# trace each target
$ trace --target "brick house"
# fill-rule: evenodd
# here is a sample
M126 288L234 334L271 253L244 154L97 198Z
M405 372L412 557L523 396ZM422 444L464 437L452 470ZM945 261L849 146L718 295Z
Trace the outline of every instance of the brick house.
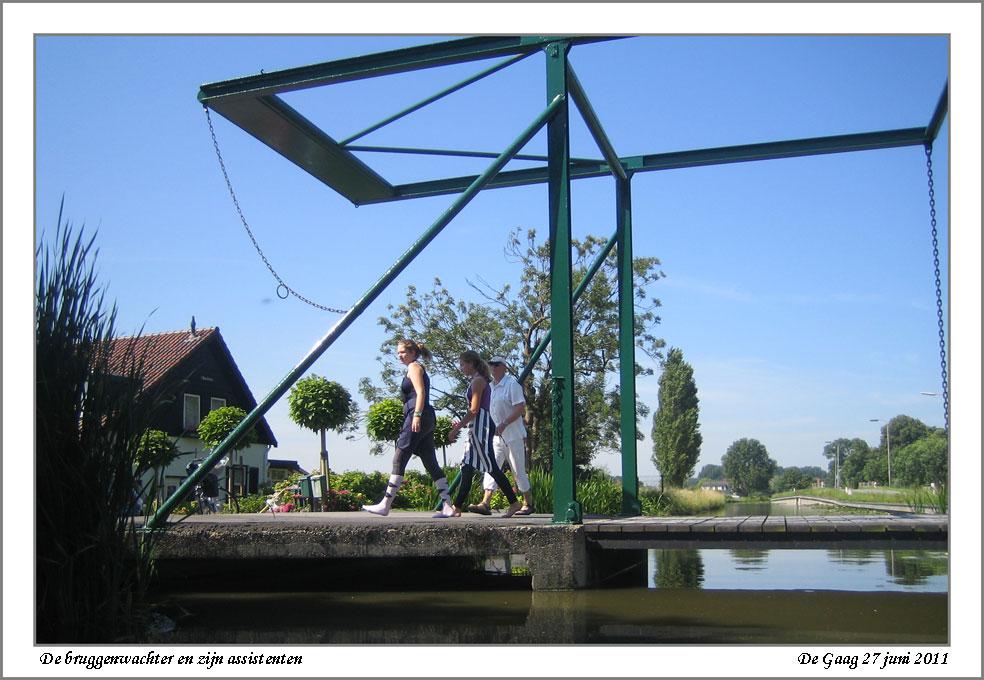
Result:
M186 467L192 460L205 458L211 450L198 438L197 427L210 410L226 406L237 406L248 412L255 408L256 402L217 327L196 330L193 318L190 330L114 339L110 351L110 368L121 366L128 351L144 360L144 380L139 398L153 409L150 427L164 432L175 440L180 455L164 471L163 491L169 497L187 476ZM229 464L212 469L219 479L220 487L234 491L238 495L256 493L268 480L268 451L278 443L264 417L255 425L258 441L244 449L229 453Z

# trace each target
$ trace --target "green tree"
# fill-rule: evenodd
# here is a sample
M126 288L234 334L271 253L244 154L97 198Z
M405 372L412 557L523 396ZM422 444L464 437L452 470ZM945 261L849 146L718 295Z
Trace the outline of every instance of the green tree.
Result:
M139 479L147 476L149 472L153 473L140 490L140 494L148 499L158 499L159 493L163 486L163 473L166 467L180 455L176 443L164 431L153 429L148 429L140 436L137 446L137 457L134 467L134 474Z
M917 419L906 415L897 415L888 421L881 429L879 446L885 453L888 445L888 434L890 433L892 451L900 450L926 436L931 431L928 426Z
M671 487L682 488L693 472L699 457L702 439L699 429L699 402L692 367L684 361L682 350L672 347L668 352L659 381L658 407L653 417L652 437L653 445L653 462L661 474L662 483Z
M828 461L826 476L828 483L832 486L837 486L836 474L838 465L836 456L840 456L841 485L845 484L848 480L845 476L845 467L847 459L854 452L862 452L862 458L866 462L869 445L863 439L857 438L851 439L842 437L826 443L823 450L823 455ZM864 466L864 462L859 465L854 465L859 472ZM854 464L858 463L862 459L855 459ZM822 473L816 476L823 476Z
M776 462L769 457L765 446L755 439L744 438L734 442L728 449L722 459L722 464L726 478L730 480L735 491L741 495L747 495L754 492L764 492L768 490L770 481L777 466Z
M425 343L435 356L426 366L433 380L442 378L449 387L445 392L432 386L435 408L462 415L465 407L463 396L466 384L456 365L459 353L470 348L484 356L501 355L513 357L516 371L526 364L550 327L549 243L538 241L534 229L524 233L517 229L510 233L504 252L506 259L518 265L517 286L507 284L497 288L485 282L467 282L482 299L480 303L456 299L438 278L429 293L408 286L405 303L388 308L389 315L379 320L387 335L380 351L390 357L397 340L406 336ZM583 470L599 450L620 448L619 392L609 379L618 375L618 327L617 262L614 250L592 280L575 308L575 463ZM529 467L552 469L551 369L552 355L549 347L523 385L527 406ZM662 276L655 257L637 257L633 262L636 314L634 323L637 350L659 360L664 342L654 336L659 301L650 297L648 288ZM592 236L573 241L573 282L576 287L606 240ZM359 385L364 397L396 394L402 369L387 361L380 374L387 388L380 390L364 379ZM639 402L635 405L637 418L647 418L650 410ZM653 371L634 365L635 375L649 375Z
M845 454L842 449L841 470L841 484L855 489L861 481L868 481L865 475L865 470L872 458L876 457L876 452L872 451L867 443L862 440L851 440L855 443Z
M351 425L357 410L349 392L341 385L316 374L312 374L297 381L288 395L289 415L291 420L300 426L320 434L321 446L320 457L322 472L326 481L326 492L330 490L330 471L329 458L326 443L326 431L331 430L341 432L347 425Z
M446 452L446 447L450 444L449 439L451 429L453 422L450 417L442 415L437 417L435 427L434 436L435 444L442 449L443 459L443 465L447 467Z
M723 480L725 477L723 467L719 465L711 464L707 464L702 467L697 476L698 481L703 480Z
M213 449L224 441L248 415L242 408L233 406L227 406L211 410L200 422L197 431L200 440L207 446ZM244 449L259 440L254 427L240 436L233 446L233 450L238 451Z
M771 490L775 493L786 491L802 490L811 488L813 485L814 477L801 469L796 467L789 467L787 468L778 468L776 474L770 482Z
M893 482L896 478L899 484L907 486L922 486L934 483L939 486L945 485L948 477L948 441L942 429L932 431L924 437L902 448L893 454Z
M395 443L399 436L404 420L404 406L398 399L386 399L373 404L368 410L366 420L367 435L376 442L386 442ZM381 452L381 445L373 453Z

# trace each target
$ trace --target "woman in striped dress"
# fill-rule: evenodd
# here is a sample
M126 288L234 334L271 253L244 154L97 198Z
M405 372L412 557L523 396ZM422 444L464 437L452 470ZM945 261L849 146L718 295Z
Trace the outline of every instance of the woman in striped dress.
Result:
M491 378L488 366L475 351L468 350L459 355L459 370L471 380L466 395L469 410L462 419L453 423L449 439L454 442L463 427L470 424L468 447L462 463L458 491L455 499L453 516L460 516L461 510L467 500L475 471L486 472L492 476L511 504L502 516L511 518L521 507L511 485L496 463L493 447L493 438L496 427L489 412L491 395Z

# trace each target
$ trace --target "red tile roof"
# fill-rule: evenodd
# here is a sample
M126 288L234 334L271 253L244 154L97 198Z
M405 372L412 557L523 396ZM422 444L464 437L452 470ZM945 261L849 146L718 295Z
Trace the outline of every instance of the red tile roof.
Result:
M248 412L256 407L256 401L236 364L217 327L196 329L194 334L189 330L132 337L115 338L110 345L109 369L112 374L127 375L133 362L143 360L143 392L153 388L200 348L211 342L215 344L227 361L235 379L239 384L247 403L243 405ZM277 446L277 441L265 418L260 419L257 428L273 446Z
M144 363L144 390L151 388L171 370L217 332L217 327L196 330L194 335L188 330L135 337L124 337L115 339L111 344L109 366L113 373L124 374L128 355L139 360L142 356Z

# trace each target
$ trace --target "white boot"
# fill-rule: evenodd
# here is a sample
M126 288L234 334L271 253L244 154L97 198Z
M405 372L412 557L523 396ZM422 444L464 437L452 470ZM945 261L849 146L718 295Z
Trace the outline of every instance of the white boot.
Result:
M388 515L393 503L395 497L403 481L403 476L397 475L391 475L382 500L378 503L374 505L365 505L361 508L365 511L382 516Z
M439 492L440 497L442 501L442 509L433 515L432 518L446 518L455 516L455 510L451 501L448 484L446 478L442 478L436 481L435 484Z

